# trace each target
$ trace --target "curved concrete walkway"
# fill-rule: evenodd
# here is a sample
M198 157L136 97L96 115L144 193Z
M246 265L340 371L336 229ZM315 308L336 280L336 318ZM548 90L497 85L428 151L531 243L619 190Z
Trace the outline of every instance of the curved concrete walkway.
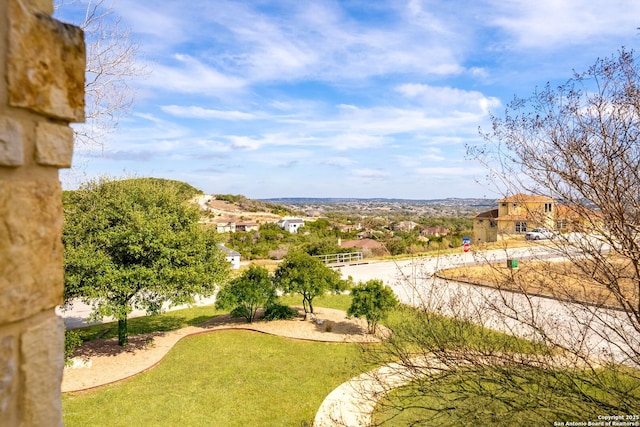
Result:
M417 378L416 372L425 373L430 372L434 373L447 368L433 357L431 358L412 361L413 366L418 363L422 366L428 366L427 370L421 369L416 369L397 363L392 363L360 375L340 385L327 396L321 405L315 417L313 427L320 427L349 426L349 427L370 426L372 422L372 415L377 402L394 388L402 387Z
M358 376L342 384L335 389L326 397L316 414L313 427L334 427L338 426L353 427L367 427L371 425L373 412L378 402L392 390L403 386L426 375L437 374L448 369L449 364L454 363L458 366L471 365L469 358L464 356L459 358L449 355L445 364L437 356L423 356L414 358L402 363L391 363ZM492 355L476 355L474 364L479 363L485 366L505 365L507 363L514 363L518 365L524 363L534 366L550 366L558 368L585 368L589 365L583 361L561 355L540 358L534 354L511 354L506 357L499 354Z

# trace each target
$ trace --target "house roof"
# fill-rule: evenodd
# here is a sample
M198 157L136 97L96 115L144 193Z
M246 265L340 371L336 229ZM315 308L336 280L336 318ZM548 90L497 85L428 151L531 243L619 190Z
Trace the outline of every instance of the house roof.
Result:
M223 244L217 244L217 246L220 250L224 252L226 256L239 256L242 255L238 252L229 248L228 248Z
M528 202L553 202L552 198L546 196L536 195L530 195L522 193L519 193L514 195L505 197L505 198L498 200L498 202L515 202L519 203Z
M344 248L354 248L373 249L382 248L384 247L382 243L378 241L371 239L360 239L354 240L343 241L340 246Z
M425 227L423 230L424 233L429 234L446 234L450 233L450 229L447 228L443 226L436 226L432 227Z
M278 221L279 224L284 224L285 222L290 224L294 224L299 223L304 224L304 222L302 219L292 218L291 218L280 219L282 220Z
M577 205L556 205L556 219L564 219L585 218L586 216L593 217L600 217L603 215L601 213L585 207Z
M498 217L498 209L493 209L488 211L482 212L476 215L474 218L481 219L489 218L490 219L494 219Z

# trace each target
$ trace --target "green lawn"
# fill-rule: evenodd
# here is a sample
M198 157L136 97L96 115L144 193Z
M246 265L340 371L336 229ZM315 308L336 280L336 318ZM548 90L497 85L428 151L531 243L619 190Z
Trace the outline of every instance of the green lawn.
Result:
M63 396L63 418L66 426L258 426L298 426L305 421L311 423L320 404L331 390L358 373L358 345L314 343L293 340L247 331L219 331L184 339L173 348L160 365L149 371L124 382L88 392L70 393Z
M220 331L183 339L167 355L160 365L149 371L124 382L88 392L70 393L63 396L63 417L66 426L172 426L176 425L187 426L287 426L310 425L319 406L329 392L343 382L360 373L358 347L354 344L333 344L304 342L245 331ZM159 315L129 319L130 335L177 329L201 323L214 316L224 313L210 306L173 311ZM92 339L101 334L104 339L117 335L117 324L110 323L78 329L84 340ZM313 300L316 306L347 310L351 301L351 295L327 295ZM281 303L293 306L301 305L301 296L283 296Z
M494 426L531 425L553 425L554 421L596 422L599 414L640 414L640 371L622 366L609 366L605 369L581 370L552 369L544 366L538 367L515 363L510 365L471 368L454 364L452 369L432 375L395 390L377 406L374 415L374 424L388 426L428 425L457 426L463 425ZM393 339L374 347L367 347L363 354L372 364L381 364L389 360L407 359L416 354L432 354L444 349L465 355L474 354L483 355L528 354L543 357L558 354L558 350L536 343L497 332L472 324L410 309L398 309L386 321L395 333Z
M394 426L421 425L440 425L445 426L478 425L505 426L522 425L525 419L527 425L551 425L555 422L574 423L598 422L598 416L603 414L620 415L637 415L640 410L640 379L638 370L623 368L579 372L512 367L507 372L498 368L489 368L483 371L461 371L453 375L444 375L426 382L418 382L392 391L389 397L381 402L374 412L375 425Z

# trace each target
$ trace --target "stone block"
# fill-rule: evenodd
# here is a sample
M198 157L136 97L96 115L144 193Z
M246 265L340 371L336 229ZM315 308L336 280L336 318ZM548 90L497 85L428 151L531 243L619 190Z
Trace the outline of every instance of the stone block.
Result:
M35 159L38 164L48 166L54 166L60 168L67 168L71 167L73 148L73 131L69 126L46 122L39 122L36 128L36 142Z
M40 11L48 15L52 15L54 11L54 4L53 0L32 0L33 3L35 8Z
M0 414L10 414L9 407L12 402L12 396L15 395L17 383L17 366L16 337L12 335L0 336Z
M57 21L41 10L46 7L45 1L22 0L9 0L9 49L7 57L7 73L9 104L15 107L21 107L51 117L67 121L79 122L84 120L85 45L83 31L77 27Z
M0 248L0 314L0 324L20 320L62 303L63 287L63 252L61 239L62 221L61 191L59 182L4 181L0 180Z
M24 386L21 405L21 425L28 426L51 426L62 425L61 418L61 386L64 363L63 351L64 333L64 325L63 320L56 316L52 308L49 316L45 317L40 323L27 329L21 336L20 349L20 370Z
M8 117L0 118L0 165L3 166L16 167L24 164L24 154L22 128L21 124L17 121Z

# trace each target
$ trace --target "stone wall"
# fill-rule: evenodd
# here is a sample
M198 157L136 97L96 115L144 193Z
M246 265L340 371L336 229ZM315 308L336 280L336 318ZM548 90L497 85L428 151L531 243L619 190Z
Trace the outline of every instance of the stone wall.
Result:
M61 234L62 221L61 190L57 169L70 167L73 148L73 133L68 123L84 120L84 84L85 50L82 30L52 19L53 0L0 0L0 426L62 426L60 385L62 376L64 324L54 313L54 307L62 302L63 288L63 272Z

